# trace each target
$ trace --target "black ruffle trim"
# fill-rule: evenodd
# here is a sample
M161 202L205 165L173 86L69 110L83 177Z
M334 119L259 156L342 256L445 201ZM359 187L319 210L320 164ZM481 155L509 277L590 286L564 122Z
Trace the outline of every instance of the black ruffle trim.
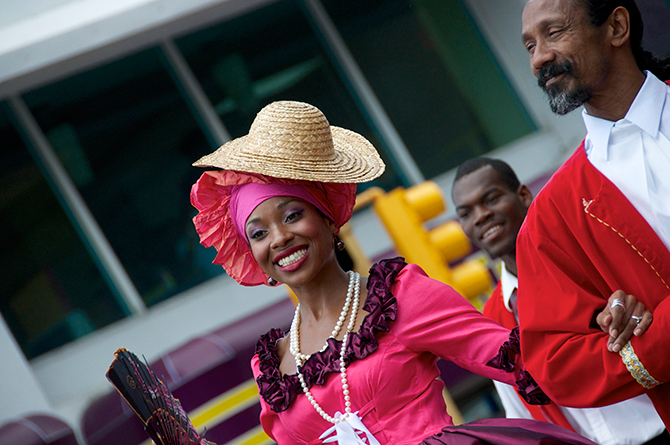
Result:
M504 343L500 348L498 354L487 363L487 366L503 370L507 372L513 372L516 368L517 355L520 355L520 342L519 329L517 325L510 333L509 340ZM545 405L550 403L550 400L530 374L524 369L519 370L519 378L516 382L518 393L523 397L525 401L532 405Z
M348 364L355 360L363 359L378 349L378 343L375 336L377 332L388 332L390 328L389 322L395 321L397 314L397 301L390 291L390 287L395 281L399 272L406 266L405 259L399 257L379 262L371 268L367 286L368 292L363 309L368 312L358 332L349 335L344 361ZM261 374L256 380L260 394L273 411L278 412L285 411L297 395L302 392L297 374L283 376L279 370L279 359L277 353L277 342L287 334L278 329L273 329L261 337L256 346L256 353L259 357ZM339 364L341 341L330 338L328 342L328 348L322 352L314 353L300 369L308 386L323 385L329 372L339 372Z

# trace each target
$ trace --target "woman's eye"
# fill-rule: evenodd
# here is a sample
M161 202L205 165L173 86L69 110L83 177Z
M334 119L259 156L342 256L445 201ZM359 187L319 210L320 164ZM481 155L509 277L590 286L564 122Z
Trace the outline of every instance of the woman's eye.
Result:
M285 219L287 223L295 220L301 216L303 214L304 210L296 210L288 213Z
M256 240L261 238L265 233L265 231L263 230L252 230L249 235L248 234L250 240Z

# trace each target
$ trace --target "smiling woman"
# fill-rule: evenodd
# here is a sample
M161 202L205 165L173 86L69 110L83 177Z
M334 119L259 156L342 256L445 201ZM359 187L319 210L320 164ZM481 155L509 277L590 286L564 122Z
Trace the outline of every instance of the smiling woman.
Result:
M192 188L191 201L200 213L193 219L203 245L217 248L216 264L221 264L232 277L244 285L287 283L299 299L289 333L273 329L260 338L251 364L261 397L261 424L268 435L280 444L335 442L342 444L449 443L454 434L468 438L462 444L510 443L535 444L554 438L555 443L588 444L592 443L558 426L527 420L491 419L455 427L446 409L436 361L439 356L480 375L517 385L531 403L546 403L546 397L515 362L514 333L483 317L469 302L450 287L427 277L417 265L408 264L401 258L386 260L371 267L369 278L341 268L335 255L337 231L350 219L356 196L356 184L374 179L383 173L385 167L373 146L359 134L331 125L317 108L300 102L274 102L261 110L246 136L233 140L193 165L223 169L205 172Z
M339 228L326 216L326 212L321 212L316 208L321 206L314 199L304 200L288 196L269 198L256 207L248 218L247 235L255 259L267 275L286 283L294 290L299 285L296 281L295 275L310 269L308 265L321 264L325 259L319 261L318 256L334 256L333 239ZM278 246L289 246L279 250ZM308 258L316 260L307 263ZM310 204L311 200L315 205Z

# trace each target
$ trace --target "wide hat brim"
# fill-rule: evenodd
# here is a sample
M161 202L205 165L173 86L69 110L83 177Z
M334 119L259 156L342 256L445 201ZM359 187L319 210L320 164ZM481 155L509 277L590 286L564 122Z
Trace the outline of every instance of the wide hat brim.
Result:
M282 101L271 103L260 111L254 121L248 134L224 144L214 152L199 159L192 165L200 167L211 167L244 172L256 173L272 177L311 181L343 183L363 183L379 177L385 171L385 165L374 146L364 137L353 131L330 125L319 109L311 105L299 102Z

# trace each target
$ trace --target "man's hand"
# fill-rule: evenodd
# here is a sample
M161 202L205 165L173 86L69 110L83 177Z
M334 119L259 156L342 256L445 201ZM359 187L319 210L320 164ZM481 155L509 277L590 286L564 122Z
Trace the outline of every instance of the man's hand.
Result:
M648 328L652 322L653 318L653 314L648 310L633 295L629 295L620 290L616 290L611 296L606 307L597 316L596 320L598 324L604 332L609 333L608 342L608 350L615 352L619 352L624 345L628 342L633 335L638 336L642 335Z

